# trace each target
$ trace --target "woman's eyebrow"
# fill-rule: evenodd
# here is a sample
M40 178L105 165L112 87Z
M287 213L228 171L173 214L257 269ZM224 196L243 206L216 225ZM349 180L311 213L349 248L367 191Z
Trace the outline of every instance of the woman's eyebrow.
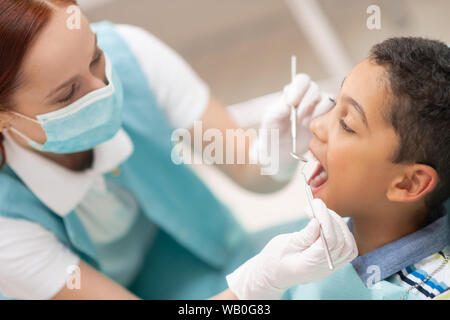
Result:
M73 77L63 83L50 93L46 98L48 98L50 97L63 88L67 86L77 78L77 76L73 76ZM97 43L98 41L97 34L95 34L94 45L93 55L92 60L95 58L97 51Z
M341 98L350 104L357 110L361 117L366 128L369 129L366 115L365 114L364 110L360 104L351 97L347 95L344 94Z

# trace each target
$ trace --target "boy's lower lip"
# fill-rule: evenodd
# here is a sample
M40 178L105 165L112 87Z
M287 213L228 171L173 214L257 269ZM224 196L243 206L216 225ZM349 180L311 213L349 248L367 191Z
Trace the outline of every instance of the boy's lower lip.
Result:
M312 194L314 195L312 196L317 196L315 195L321 191L319 190L322 190L326 184L327 182L327 181L325 182L318 187L317 188L315 187L310 186Z

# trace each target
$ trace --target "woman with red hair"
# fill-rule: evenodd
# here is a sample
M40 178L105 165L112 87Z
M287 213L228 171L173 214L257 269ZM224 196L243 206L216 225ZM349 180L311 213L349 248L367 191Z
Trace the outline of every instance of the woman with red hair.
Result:
M298 226L291 223L257 237L247 234L231 213L185 165L175 165L171 159L173 128L191 129L195 120L202 120L204 130L215 127L221 131L238 128L224 108L211 97L207 86L176 53L146 31L133 26L116 24L106 21L90 25L73 0L0 0L0 145L1 155L0 186L0 298L31 299L204 299L227 289L225 276L254 254L276 233L298 230ZM240 184L258 192L274 190L285 184L260 175L257 165L218 166ZM295 233L299 242L310 245L318 238L318 224L312 223L305 233ZM282 297L279 288L271 288L275 295L254 297ZM228 289L219 298L237 298ZM270 291L268 285L259 289Z

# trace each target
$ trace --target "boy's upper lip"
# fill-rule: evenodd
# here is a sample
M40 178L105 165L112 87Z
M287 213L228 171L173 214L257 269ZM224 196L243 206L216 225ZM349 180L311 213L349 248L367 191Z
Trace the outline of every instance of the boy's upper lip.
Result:
M310 145L309 149L312 154L314 157L314 158L318 160L320 164L325 170L326 171L328 172L327 168L324 164L323 162L317 155L314 151L312 147Z

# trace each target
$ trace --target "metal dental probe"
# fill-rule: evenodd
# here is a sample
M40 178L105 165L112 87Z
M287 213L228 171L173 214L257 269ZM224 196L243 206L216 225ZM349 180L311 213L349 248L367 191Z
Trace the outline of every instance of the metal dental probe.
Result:
M290 105L290 119L292 142L292 152L289 153L294 158L303 162L303 165L301 169L301 172L305 182L305 186L308 202L314 217L316 217L312 204L313 196L312 191L308 183L304 170L307 160L302 156L297 154L296 149L297 124L296 121L296 108L292 105ZM320 238L322 239L322 243L325 249L326 256L328 264L330 270L333 270L334 268L327 244L325 239L321 225L319 223L320 233ZM293 55L291 58L291 81L293 84L296 73L296 56Z
M300 160L304 162L307 162L307 160L296 152L297 129L296 116L296 110L295 106L289 104L290 108L290 123L291 127L292 147L292 152L290 152L290 155L294 158L298 160ZM296 73L296 56L293 55L291 58L291 81L293 84Z

